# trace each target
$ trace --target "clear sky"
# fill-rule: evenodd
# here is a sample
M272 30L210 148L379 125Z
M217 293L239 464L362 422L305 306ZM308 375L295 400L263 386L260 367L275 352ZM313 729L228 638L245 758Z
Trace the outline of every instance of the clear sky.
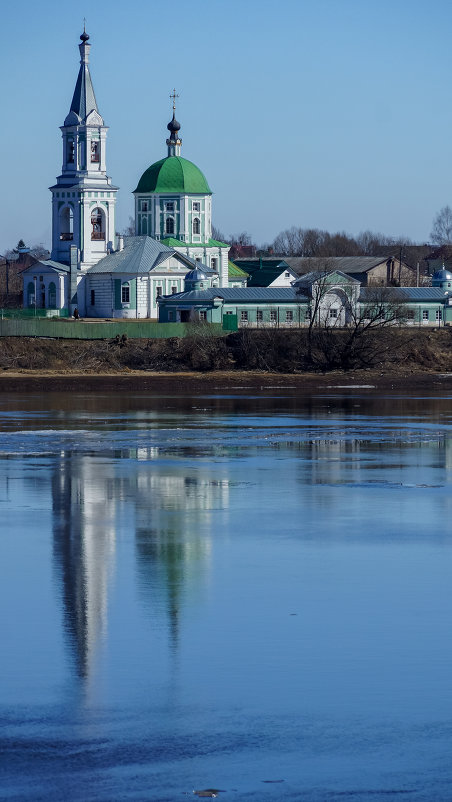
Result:
M78 44L85 14L91 45L91 73L101 114L109 126L107 165L114 184L119 185L117 229L124 229L133 210L133 191L143 170L166 154L166 125L171 116L169 94L174 86L179 93L177 116L181 124L182 154L203 170L214 193L214 223L226 234L247 230L258 243L271 242L281 230L293 225L359 233L364 228L427 242L434 214L445 204L452 204L451 116L452 2L446 0L243 0L156 3L142 0L85 5L42 0L20 0L3 7L0 57L2 82L0 253L20 239L50 246L51 198L48 188L60 172L62 157L60 127L69 110L79 65Z

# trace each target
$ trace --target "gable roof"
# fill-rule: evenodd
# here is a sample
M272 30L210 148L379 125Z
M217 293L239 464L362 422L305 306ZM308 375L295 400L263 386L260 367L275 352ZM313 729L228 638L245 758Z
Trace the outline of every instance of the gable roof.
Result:
M276 258L264 258L253 259L240 259L234 260L234 264L247 272L249 276L248 286L254 286L267 287L271 284L286 270L292 270L284 259Z
M310 272L314 269L321 270L323 264L326 270L337 270L346 274L364 274L382 264L386 264L392 257L380 255L381 256L328 257L323 258L313 257L285 257L285 260L292 269L299 275Z
M228 264L228 273L230 280L235 278L244 280L249 277L249 274L247 273L231 261L229 259Z
M184 262L189 269L195 264L192 260L150 237L144 236L133 236L124 239L124 249L106 256L88 270L87 273L121 273L144 274L154 269L171 256L176 256Z
M347 284L360 284L361 282L350 275L336 269L325 271L319 270L301 275L292 285L296 287L309 287L316 282L323 279L327 279L332 276L337 275L346 280Z
M69 265L64 264L50 259L46 260L36 260L34 263L20 271L22 274L30 272L36 273L37 272L59 272L68 273L70 269Z

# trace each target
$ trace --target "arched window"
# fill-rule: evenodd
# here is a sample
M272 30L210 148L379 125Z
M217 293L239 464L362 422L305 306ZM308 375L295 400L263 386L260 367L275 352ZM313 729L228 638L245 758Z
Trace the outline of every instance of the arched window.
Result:
M48 304L49 308L54 309L56 308L56 286L54 282L53 281L49 283L48 294Z
M67 143L67 163L74 163L75 148L74 143L74 139L72 138L68 138Z
M34 282L29 282L27 286L27 306L33 306L35 303L35 289Z
M60 213L60 241L73 241L73 210L71 206L64 206Z
M193 220L193 234L195 235L199 235L200 233L200 219L196 217Z
M91 223L92 227L91 240L105 240L105 219L103 211L98 207L93 209L91 216Z
M100 142L92 139L91 144L91 163L98 163L100 160Z
M174 234L174 218L172 217L167 217L166 219L166 223L165 228L166 234Z

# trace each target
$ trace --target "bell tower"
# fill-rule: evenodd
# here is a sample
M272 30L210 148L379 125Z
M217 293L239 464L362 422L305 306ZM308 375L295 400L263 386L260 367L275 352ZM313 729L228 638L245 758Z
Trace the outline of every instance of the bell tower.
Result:
M89 57L91 46L85 28L80 38L80 67L69 112L61 128L63 148L62 171L55 185L50 188L52 195L52 260L69 264L71 260L71 245L79 249L81 271L95 264L109 252L115 249L115 210L117 187L112 185L106 173L106 141L108 128L99 112L89 69Z

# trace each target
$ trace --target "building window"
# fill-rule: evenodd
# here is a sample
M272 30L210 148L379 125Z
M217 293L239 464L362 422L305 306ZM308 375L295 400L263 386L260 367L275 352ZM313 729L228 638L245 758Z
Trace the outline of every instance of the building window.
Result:
M171 294L175 294L179 291L178 290L177 286L173 285L172 287L171 285Z
M337 319L338 315L338 310L335 308L330 308L329 311L329 318L332 319Z
M285 278L290 278L290 273L289 271L285 271Z
M247 322L248 320L248 311L241 310L241 321L243 322Z
M270 310L270 322L277 322L277 314L276 310Z
M148 202L146 201L142 201L141 206L141 211L146 213L147 211L148 213Z
M174 218L169 216L166 220L165 226L165 230L166 234L174 234Z
M437 309L435 313L436 321L438 321L442 320L442 309L440 308L441 309Z
M215 271L217 270L217 258L212 258L211 261L211 269Z
M311 309L309 308L308 307L305 311L305 320L310 321L311 317Z
M98 163L100 160L100 145L99 141L91 141L91 163Z
M256 313L256 321L258 322L262 322L263 320L263 314L262 310L257 310Z
M193 234L195 235L199 235L200 233L200 222L199 218L195 217L193 220Z
M169 322L174 321L174 312L170 310L169 312L168 310L168 320Z
M91 240L105 240L105 232L104 215L102 211L98 206L91 212L91 223L92 227Z
M121 302L124 303L129 303L130 301L130 288L128 283L126 283L122 285L121 290Z
M60 241L73 241L73 211L72 207L68 206L64 206L60 213Z
M413 310L407 310L406 316L407 320L414 320L415 316L415 311Z
M207 319L207 315L206 311L200 311L199 314L199 319L202 321L206 321Z
M165 211L168 213L174 213L174 202L169 202L165 203Z
M92 289L90 294L91 298L91 306L94 306L95 304L95 290Z
M422 319L428 321L429 319L429 311L427 310L423 310L422 315Z
M163 291L161 286L157 286L156 289L156 298L162 297Z
M200 202L193 202L192 205L192 211L195 212L200 212Z
M74 141L73 139L68 139L67 144L67 162L70 163L74 163L74 156L75 152Z
M286 313L286 322L292 322L293 320L293 311L291 310L287 310Z

